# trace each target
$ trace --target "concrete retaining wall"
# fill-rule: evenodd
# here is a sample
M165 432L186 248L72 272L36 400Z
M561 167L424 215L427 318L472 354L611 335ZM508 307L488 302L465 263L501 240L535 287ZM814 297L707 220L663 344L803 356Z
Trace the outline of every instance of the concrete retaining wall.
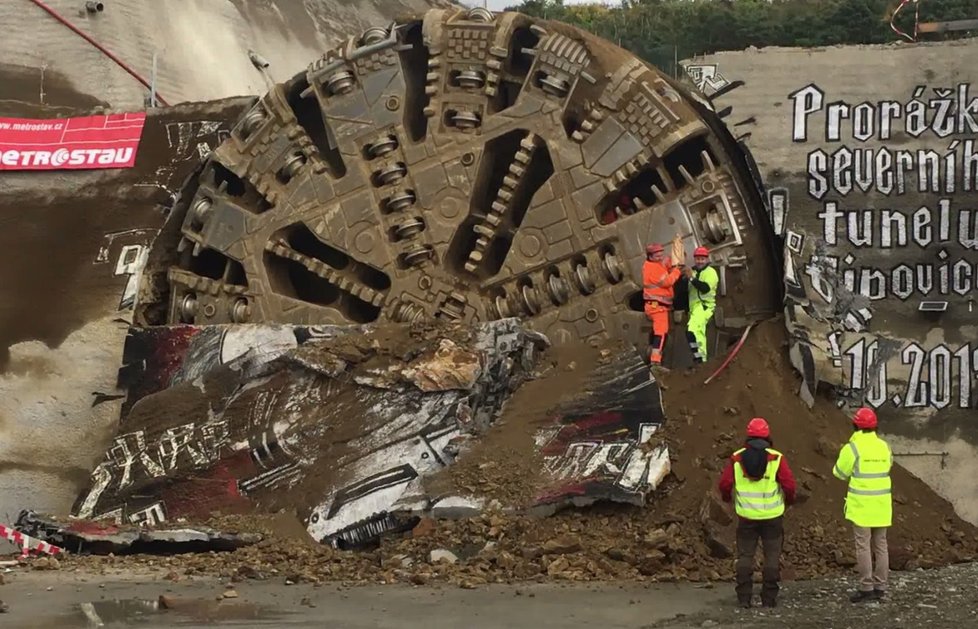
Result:
M6 253L0 269L0 522L11 523L22 507L65 514L116 430L121 402L115 385L129 322L138 261L162 226L164 213L181 184L199 163L199 150L213 148L227 135L232 123L253 100L244 98L154 110L148 115L134 168L125 170L5 173L0 179L0 249Z
M154 52L158 61L158 92L171 104L262 93L267 90L265 80L249 59L248 50L254 50L270 63L267 73L274 83L290 78L343 38L354 35L371 26L388 24L395 16L416 14L439 3L435 0L114 0L104 3L104 12L88 14L83 0L45 0L50 6L149 80ZM25 76L23 90L42 103L51 86L67 82L75 91L90 95L117 108L141 108L149 91L110 59L29 0L1 0L5 36L0 37L0 65L21 67Z
M147 120L135 168L123 171L6 173L0 180L0 247L6 254L0 270L0 522L11 523L22 507L65 514L111 438L120 412L115 382L131 312L122 299L131 289L131 266L125 263L126 254L143 251L161 227L165 209L204 151L216 148L249 99L154 109ZM266 92L266 81L247 56L254 49L270 62L268 77L276 82L289 78L347 36L438 4L440 0L111 0L100 14L87 14L80 0L45 0L52 7L148 78L154 52L158 53L159 91L172 103ZM99 51L28 0L0 0L5 32L0 41L0 116L55 117L73 115L101 104L124 110L142 109L147 90Z
M978 357L978 192L978 70L973 61L978 53L978 39L946 43L811 49L774 48L721 53L685 62L688 73L720 110L731 108L724 120L736 135L745 136L765 183L769 208L776 231L784 237L788 327L792 334L792 361L804 378L800 393L809 397L820 382L833 387L841 405L875 407L899 461L953 502L962 517L978 523L978 493L972 481L978 471L978 415L976 408Z

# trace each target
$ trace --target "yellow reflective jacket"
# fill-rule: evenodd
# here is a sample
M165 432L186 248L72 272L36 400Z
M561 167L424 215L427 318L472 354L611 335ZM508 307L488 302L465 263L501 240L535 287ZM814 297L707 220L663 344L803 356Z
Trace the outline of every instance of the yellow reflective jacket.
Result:
M888 444L874 432L856 431L840 451L833 472L836 477L849 482L844 511L846 519L861 527L888 527L892 525L892 488L890 474L892 463L892 455Z

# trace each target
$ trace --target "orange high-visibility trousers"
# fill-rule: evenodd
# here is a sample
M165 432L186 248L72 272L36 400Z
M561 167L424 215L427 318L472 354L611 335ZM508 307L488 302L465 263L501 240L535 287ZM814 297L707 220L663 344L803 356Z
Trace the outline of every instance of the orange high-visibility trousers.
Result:
M661 305L657 302L645 302L644 309L646 315L652 323L650 335L650 362L653 364L662 364L663 352L665 341L669 328L669 319L670 309Z

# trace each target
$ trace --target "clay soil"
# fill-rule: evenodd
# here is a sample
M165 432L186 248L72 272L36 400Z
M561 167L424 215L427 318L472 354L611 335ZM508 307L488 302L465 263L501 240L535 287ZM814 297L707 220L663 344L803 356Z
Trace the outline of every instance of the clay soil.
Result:
M705 387L702 382L717 366L718 360L697 369L664 376L668 438L674 470L646 507L606 505L564 511L544 519L489 510L477 518L449 521L421 520L411 533L384 538L378 547L367 551L340 551L311 543L294 524L286 535L280 524L249 517L225 517L209 523L214 527L262 532L268 537L260 544L230 553L159 557L70 557L67 565L95 571L150 565L177 581L188 575L213 575L233 579L284 579L290 582L413 583L449 582L469 589L487 583L552 580L719 581L732 578L734 525L730 510L715 497L715 484L725 459L740 444L747 419L763 415L771 423L775 444L787 457L799 483L800 503L787 511L783 571L784 579L806 579L850 572L854 562L850 526L841 518L845 485L830 475L836 454L849 435L848 418L829 400L820 399L810 411L795 394L799 382L787 361L783 322L774 319L755 328L738 357L722 375ZM551 352L542 382L527 384L512 401L513 406L489 432L483 446L470 451L445 483L503 498L530 495L536 462L527 455L534 423L573 388L577 372L586 372L586 362L569 369L574 357ZM895 522L889 536L892 569L902 571L972 561L976 552L976 529L955 516L951 505L899 466L894 471ZM452 557L433 560L432 551L450 550ZM600 350L589 359L600 360Z

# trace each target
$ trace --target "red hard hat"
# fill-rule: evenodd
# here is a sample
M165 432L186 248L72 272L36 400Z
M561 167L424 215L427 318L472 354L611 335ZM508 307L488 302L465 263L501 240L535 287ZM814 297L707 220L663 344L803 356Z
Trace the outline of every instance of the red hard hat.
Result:
M646 253L651 254L660 253L664 251L663 245L656 243L652 243L654 244L649 244L646 248Z
M708 257L710 253L706 247L700 247L696 248L693 253L694 257Z
M770 429L768 424L765 419L757 417L750 420L747 426L747 437L768 438L770 435Z
M853 417L853 422L856 427L860 429L872 429L877 427L878 421L876 413L871 409L863 406L856 411Z

